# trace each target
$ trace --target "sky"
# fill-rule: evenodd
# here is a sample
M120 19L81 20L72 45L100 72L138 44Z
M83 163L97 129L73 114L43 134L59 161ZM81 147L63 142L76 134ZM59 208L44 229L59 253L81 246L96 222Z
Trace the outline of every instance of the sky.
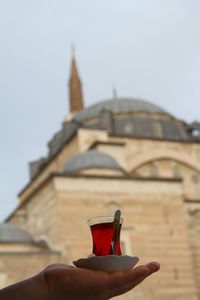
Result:
M103 0L99 1L89 0L0 0L0 134L1 138L0 157L1 161L0 178L0 221L4 220L17 205L17 195L29 180L28 163L47 154L47 144L55 132L60 128L64 118L68 112L68 95L67 84L69 76L71 53L71 44L75 45L77 63L83 85L85 107L98 101L112 97L113 86L116 87L118 96L126 96L144 99L159 105L180 119L190 122L194 120L200 120L200 47L200 0Z

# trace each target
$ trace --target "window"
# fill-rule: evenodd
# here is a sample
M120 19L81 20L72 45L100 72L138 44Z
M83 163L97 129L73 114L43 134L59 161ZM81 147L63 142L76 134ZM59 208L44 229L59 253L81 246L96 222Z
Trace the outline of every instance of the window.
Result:
M181 174L180 169L178 165L175 165L173 168L173 174L174 178L181 178Z
M151 163L149 167L149 175L153 177L157 177L159 175L158 168L155 164L156 163Z
M199 176L197 174L193 174L192 176L192 180L194 184L199 184L200 180Z

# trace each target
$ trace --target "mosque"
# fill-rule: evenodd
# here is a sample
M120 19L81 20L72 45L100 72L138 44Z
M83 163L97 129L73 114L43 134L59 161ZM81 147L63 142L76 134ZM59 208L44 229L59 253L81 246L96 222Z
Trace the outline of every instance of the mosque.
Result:
M122 253L140 256L140 264L155 260L161 262L161 270L128 294L118 297L118 299L144 300L195 300L200 299L200 133L200 124L196 122L189 124L177 118L161 107L147 101L133 98L114 97L94 104L88 107L84 107L81 83L74 55L71 62L71 72L69 82L69 94L70 112L66 117L60 129L48 143L48 155L30 163L30 181L19 193L17 207L0 226L0 286L2 287L32 275L51 263L60 262L71 264L74 259L88 256L91 252L92 244L90 230L87 224L87 219L95 216L112 215L117 208L121 209L124 220L121 235Z

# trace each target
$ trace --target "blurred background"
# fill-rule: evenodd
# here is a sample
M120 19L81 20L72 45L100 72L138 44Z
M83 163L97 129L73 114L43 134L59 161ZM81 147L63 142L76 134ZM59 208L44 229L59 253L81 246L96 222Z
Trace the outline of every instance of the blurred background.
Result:
M112 215L116 209L121 209L124 219L121 236L122 254L139 255L142 263L157 259L161 264L161 271L135 290L119 299L168 300L170 295L174 300L200 300L199 280L200 276L200 108L199 102L200 92L199 80L200 76L200 2L196 0L107 0L96 1L88 0L58 1L34 0L22 1L0 0L0 114L1 158L0 181L0 287L33 275L50 263L59 262L71 264L73 260L91 254L92 240L86 220L97 215Z
M71 54L71 44L75 45L77 58L83 85L85 105L89 105L98 101L112 96L113 87L116 87L118 96L127 96L143 98L152 101L178 117L187 121L200 120L199 104L200 88L199 82L200 74L200 43L199 39L200 23L199 15L200 5L199 0L124 0L95 1L89 0L58 1L44 0L28 1L0 0L0 98L1 103L0 116L1 123L0 130L1 138L0 158L1 156L0 186L1 202L0 217L2 221L16 205L16 195L22 187L28 180L28 173L27 162L46 154L46 144L54 132L60 127L60 123L68 111L67 90L66 84L69 74L69 66Z

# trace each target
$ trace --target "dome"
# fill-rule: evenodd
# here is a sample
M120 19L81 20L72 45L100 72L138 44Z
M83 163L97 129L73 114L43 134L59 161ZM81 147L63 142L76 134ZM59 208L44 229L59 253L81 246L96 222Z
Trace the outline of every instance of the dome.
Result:
M93 168L98 168L115 169L120 169L120 167L114 158L113 158L109 155L101 152L97 150L89 150L89 151L79 154L75 156L66 163L64 167L64 173L71 173L86 169Z
M197 139L193 136L192 131L196 127L192 127L188 124L176 118L164 109L148 101L138 99L122 97L123 98L110 99L99 102L83 109L83 110L71 115L64 122L61 130L55 134L49 143L49 153L48 158L36 161L30 164L31 178L37 175L43 167L48 164L49 159L50 159L59 152L62 148L76 133L79 128L90 130L101 130L114 137L118 137L133 138L169 141L176 141L180 142L184 141L193 142ZM74 172L78 170L95 167L106 168L119 168L117 162L111 157L105 153L95 152L93 150L80 154L69 161L65 166L65 172Z
M150 113L160 113L169 114L169 113L160 107L150 102L143 100L131 98L117 98L115 99L110 99L99 102L86 108L82 111L78 112L75 117L76 121L81 121L98 117L101 113L103 111L110 111L110 112L115 114L120 113L143 112Z
M32 238L28 235L28 233L23 230L15 224L6 223L2 223L1 225L0 223L0 244L1 242L8 243L29 243L33 242Z
M187 124L179 120L162 108L150 102L138 99L130 98L118 98L114 99L110 99L102 101L90 106L79 112L74 117L79 127L91 129L98 129L107 131L110 134L114 136L124 136L129 137L167 140L184 141L191 140L191 136Z

